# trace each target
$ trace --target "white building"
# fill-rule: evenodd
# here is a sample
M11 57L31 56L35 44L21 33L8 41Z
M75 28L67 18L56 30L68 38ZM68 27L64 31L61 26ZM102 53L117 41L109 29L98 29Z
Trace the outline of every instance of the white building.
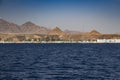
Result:
M120 43L120 39L97 39L97 42L100 43Z

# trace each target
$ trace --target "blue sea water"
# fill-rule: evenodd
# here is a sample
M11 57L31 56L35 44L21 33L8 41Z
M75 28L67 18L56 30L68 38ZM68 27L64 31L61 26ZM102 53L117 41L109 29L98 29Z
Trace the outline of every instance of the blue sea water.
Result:
M74 44L68 44L62 43L64 44L0 44L0 80L120 80L120 44Z

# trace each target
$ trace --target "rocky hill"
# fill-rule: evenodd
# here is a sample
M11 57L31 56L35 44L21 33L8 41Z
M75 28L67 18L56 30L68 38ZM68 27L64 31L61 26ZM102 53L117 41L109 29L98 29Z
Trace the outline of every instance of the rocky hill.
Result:
M64 33L59 27L55 27L55 28L51 30L48 34L51 35L65 35L65 31Z
M30 22L27 22L23 24L20 26L22 33L29 34L47 34L49 31L50 30L44 27L41 27L29 21Z
M0 20L0 33L15 33L28 34L47 34L49 31L50 30L44 27L41 27L29 21L19 26L19 25L12 23L9 22L5 20L1 19Z
M46 41L53 40L65 40L65 41L69 40L80 41L78 40L83 41L85 40L88 41L100 39L120 39L120 34L103 34L95 30L93 30L89 32L80 32L72 31L66 30L68 31L63 31L58 27L52 28L54 29L49 29L45 27L39 26L29 21L21 25L19 25L6 21L2 19L0 19L0 40L8 41L17 40L19 41L20 39L20 41L25 40L33 40L31 39L40 40L48 40Z
M21 31L20 27L16 24L12 23L9 22L2 19L0 19L0 33L20 33Z
M101 33L95 30L91 30L93 31L89 32L90 35L101 35Z

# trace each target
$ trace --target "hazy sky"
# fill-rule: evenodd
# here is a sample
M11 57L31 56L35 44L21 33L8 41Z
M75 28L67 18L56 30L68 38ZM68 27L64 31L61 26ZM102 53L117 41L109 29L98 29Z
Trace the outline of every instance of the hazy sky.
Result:
M89 31L93 29L95 29L103 33L120 33L120 0L0 0L0 17L6 20L16 23L20 25L28 21L31 21L38 25L43 26L45 26L49 28L53 28L56 26L60 27L63 30L67 29L71 30L84 31Z

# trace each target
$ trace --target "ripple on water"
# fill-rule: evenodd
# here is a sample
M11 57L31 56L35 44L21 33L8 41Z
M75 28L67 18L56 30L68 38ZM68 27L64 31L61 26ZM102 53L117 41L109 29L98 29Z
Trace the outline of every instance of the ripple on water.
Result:
M120 44L0 44L0 80L120 80L120 53Z

